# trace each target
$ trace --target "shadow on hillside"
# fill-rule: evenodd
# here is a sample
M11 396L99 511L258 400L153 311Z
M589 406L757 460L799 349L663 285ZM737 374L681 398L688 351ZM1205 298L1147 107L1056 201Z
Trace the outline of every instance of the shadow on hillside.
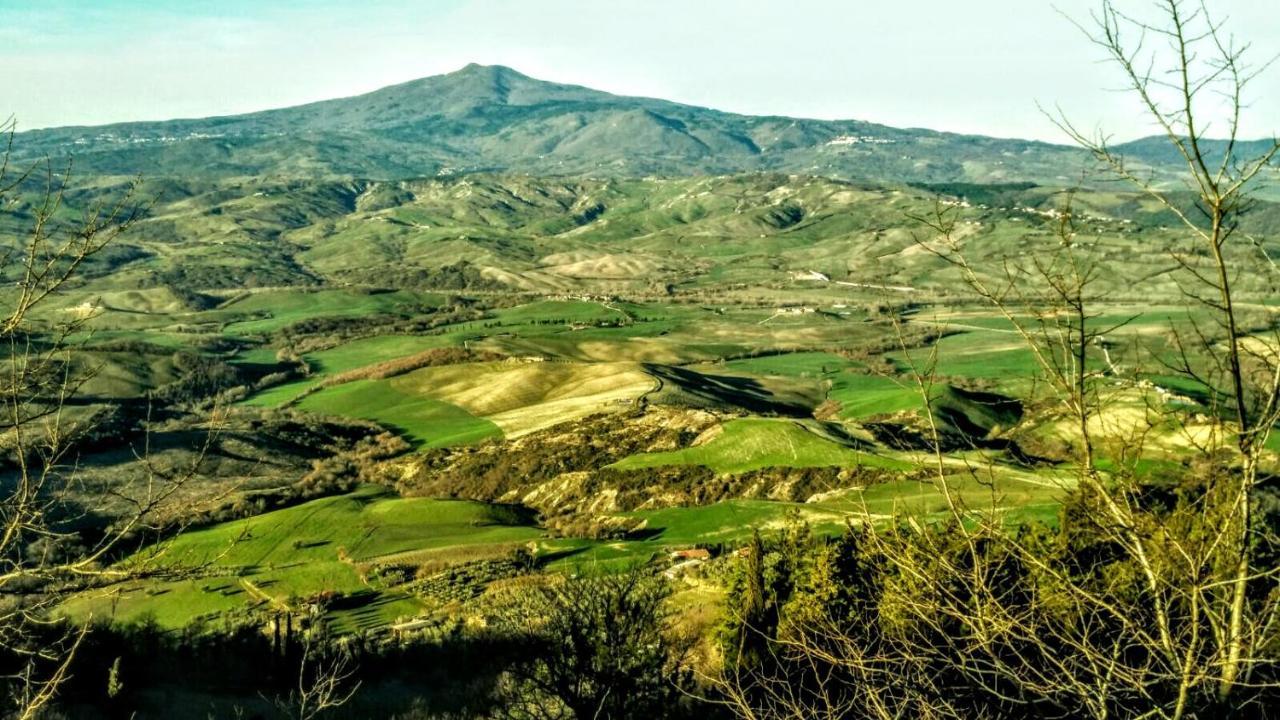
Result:
M1005 438L989 438L967 434L953 429L939 428L937 448L944 453L962 452L976 450L991 450L1005 453L1015 464L1031 467L1059 464L1057 460L1033 455L1021 447L1016 441ZM871 432L876 441L892 449L902 451L935 452L935 444L929 435L908 425L890 422L865 423L864 428Z
M945 453L975 450L990 450L1005 453L1012 462L1025 466L1040 466L1056 464L1056 460L1037 456L1025 450L1014 440L999 436L1001 432L1016 425L1023 417L1024 409L1020 400L995 393L945 386L930 402L937 431L937 449ZM886 421L863 424L878 442L897 450L934 452L935 444L930 434L906 424Z
M660 386L648 396L651 401L662 404L708 410L739 409L755 414L791 417L809 417L813 409L806 405L778 397L756 379L745 377L706 374L675 366L646 363L641 366L649 374L659 381Z

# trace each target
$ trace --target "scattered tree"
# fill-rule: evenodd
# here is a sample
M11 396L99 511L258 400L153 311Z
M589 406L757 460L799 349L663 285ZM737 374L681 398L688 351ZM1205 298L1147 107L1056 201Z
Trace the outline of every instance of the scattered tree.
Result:
M95 538L74 531L73 524L84 512L66 501L75 480L72 452L76 438L86 432L82 418L69 403L91 374L76 363L75 336L85 330L91 311L54 311L49 302L77 282L81 269L139 219L147 206L138 200L138 182L129 183L111 199L93 203L78 213L64 203L71 182L70 165L57 171L49 161L20 170L13 167L14 122L0 128L8 143L0 154L0 275L5 287L0 297L0 411L0 621L0 671L4 680L3 690L14 718L32 718L51 702L65 678L89 626L59 623L49 613L77 588L111 573L103 565L125 541L152 527L157 511L189 480L195 468L164 470L148 465L148 478L140 489L118 494L130 509Z
M921 222L929 234L919 245L955 267L973 292L1005 318L1034 357L1050 409L1070 430L1071 461L1038 476L1060 481L1066 496L1057 531L1013 524L999 498L996 461L963 465L943 457L939 423L931 408L936 355L903 350L921 394L936 461L935 483L947 501L948 523L867 524L845 548L829 550L770 639L771 661L755 673L731 679L726 695L742 717L1128 717L1187 718L1261 715L1280 698L1280 568L1274 509L1266 516L1267 441L1280 416L1280 336L1272 326L1247 323L1234 286L1243 272L1277 276L1276 264L1239 228L1253 182L1273 164L1280 142L1245 143L1239 136L1246 91L1259 71L1204 4L1159 0L1152 20L1131 15L1105 0L1087 32L1121 70L1134 94L1185 165L1191 204L1143 174L1101 135L1088 137L1063 117L1061 126L1111 173L1179 218L1189 241L1176 253L1188 318L1172 329L1174 353L1149 352L1159 372L1177 372L1204 396L1202 412L1189 413L1145 392L1140 375L1119 372L1106 351L1106 337L1125 323L1104 318L1094 282L1104 258L1078 233L1069 193L1057 211L1053 244L990 268L975 266L967 255L955 207L942 204ZM990 486L990 502L976 506L955 491L956 478ZM1171 478L1152 478L1144 468L1152 458L1179 468ZM1225 97L1226 113L1213 141L1207 117ZM861 588L876 590L856 603L836 600ZM1182 439L1178 450L1153 440L1161 434Z

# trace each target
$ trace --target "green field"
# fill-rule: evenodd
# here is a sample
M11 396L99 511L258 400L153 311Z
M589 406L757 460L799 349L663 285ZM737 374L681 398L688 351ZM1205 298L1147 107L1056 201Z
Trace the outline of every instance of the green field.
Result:
M1012 333L990 330L965 332L943 338L936 345L936 363L931 368L937 375L948 378L970 378L1003 382L1014 386L1027 383L1042 372L1022 337ZM931 359L927 352L914 352L911 357L922 375L929 370ZM906 360L898 353L894 358L905 368Z
M295 608L310 596L326 591L355 595L357 606L333 611L327 618L338 632L376 628L429 610L407 590L366 579L362 568L385 563L463 560L534 542L551 560L550 569L563 569L594 565L613 567L647 561L673 547L741 542L756 529L776 529L799 519L821 534L838 534L850 522L907 514L926 516L946 513L948 502L935 481L878 484L837 494L814 504L735 499L699 507L675 507L622 513L643 521L644 539L613 541L550 539L523 514L505 507L465 501L400 498L373 487L195 531L137 554L122 564L122 568L187 569L195 578L125 582L77 596L63 610L71 615L105 617L123 621L152 617L164 627L180 627L196 620L211 620L219 613L246 610ZM1053 521L1062 487L1004 472L995 485L959 474L948 479L955 501L977 509L1000 509L1025 520Z
M893 450L872 440L864 422L919 422L923 404L900 351L887 351L876 367L835 350L886 333L885 327L813 314L777 319L770 310L753 307L721 308L644 303L544 300L493 311L485 319L449 325L430 335L372 334L305 354L312 376L260 391L245 404L266 409L292 402L299 412L370 420L403 437L417 451L514 440L601 412L628 414L652 404L682 413L710 413L716 422L676 448L630 454L611 467L629 471L701 465L717 473L738 474L771 468L870 467L906 473L930 462L927 452ZM403 584L385 585L366 571L382 563L467 563L534 542L550 571L576 572L587 567L616 568L664 557L672 547L740 543L756 528L777 529L798 518L822 534L840 533L849 522L906 516L945 518L951 504L936 480L888 478L865 487L838 488L805 504L734 497L703 506L651 508L614 514L642 522L637 535L615 541L549 536L530 518L487 503L401 498L370 488L191 532L125 563L137 565L147 558L165 568L199 568L195 578L125 581L78 597L64 608L69 614L131 620L153 617L164 627L216 621L219 615L290 608L321 592L335 592L353 596L324 614L335 632L370 630L434 611L432 601ZM1020 411L956 388L973 382L1018 396L1029 388L1034 364L997 317L972 311L955 322L970 328L939 340L933 403L943 427L978 433L1001 432L1019 422ZM1017 468L996 452L970 457L993 474L980 480L962 473L961 456L947 457L951 500L972 511L995 511L1011 521L1055 523L1063 487L1046 472ZM404 312L420 295L344 293L259 293L219 310L272 315L227 326L232 337L279 329L285 323L371 307ZM421 368L385 380L364 379L313 389L336 375L437 348L465 346L507 353L509 360ZM154 383L167 380L169 356L155 354L146 366L103 355L113 363L97 382L124 394L145 375ZM235 353L232 363L271 367L277 348L259 343ZM839 404L833 419L819 422L811 415L826 400ZM910 351L919 363L932 351L926 347Z
M906 468L906 464L894 459L844 446L827 437L815 423L805 423L788 420L756 419L726 421L721 432L708 442L694 447L668 452L634 455L614 464L617 469L637 469L673 465L702 465L723 473L740 473L767 467L818 467L825 466Z
M754 525L773 529L795 514L823 532L837 532L850 517L937 516L948 506L940 488L917 471L933 462L924 447L925 407L910 368L931 376L933 420L955 449L945 457L956 497L967 507L997 510L1016 520L1054 521L1059 493L1051 467L1022 468L1010 439L1057 447L1063 422L1046 411L1039 367L1006 317L960 297L957 270L919 247L905 216L928 214L934 193L802 177L750 176L553 182L515 175L354 186L336 182L216 181L159 204L131 233L136 259L100 269L41 312L41 323L88 317L74 338L88 347L85 413L114 404L173 397L163 440L171 445L205 428L214 391L245 399L230 409L243 428L210 465L215 478L192 492L194 503L220 487L291 494L298 480L329 455L367 446L309 432L377 433L364 420L402 437L412 449L375 469L408 493L526 502L547 521L644 520L644 533L622 540L550 537L530 521L491 524L483 516L491 506L368 495L334 497L191 533L166 552L184 563L213 556L216 573L203 578L122 583L80 600L73 610L133 619L153 613L165 626L326 590L361 593L366 600L329 617L344 632L419 613L424 603L405 588L364 583L356 566L390 553L479 555L538 538L553 570L583 563L630 563L660 556L670 546L741 541ZM1077 199L1118 219L1094 219L1093 240L1108 261L1096 271L1099 317L1116 369L1091 347L1089 365L1108 374L1133 416L1140 400L1125 383L1142 378L1181 395L1170 408L1203 410L1203 387L1166 373L1127 373L1173 357L1168 325L1186 329L1208 320L1147 299L1178 296L1177 283L1153 260L1174 238L1136 198L1090 190ZM662 478L695 475L681 465L732 475L782 468L878 468L867 487L835 487L806 503L770 502L768 486L698 507L665 507L679 493ZM1028 256L1052 238L1051 229L1033 214L973 206L957 211L973 263ZM335 377L440 348L457 348L486 358L334 384ZM1271 326L1270 287L1246 275L1236 285L1257 334ZM603 466L653 484L636 504L610 504L621 488ZM1044 188L1008 188L1003 202L1050 208L1054 200ZM103 477L137 459L115 447L85 461ZM991 467L995 480L985 485L961 474L963 461ZM297 367L281 359L300 355L307 376L269 385ZM1168 446L1177 440L1163 424L1151 440ZM946 336L903 350L900 344L940 332ZM599 497L574 498L579 482Z
M317 291L280 291L250 294L223 306L223 310L259 317L254 319L238 320L227 325L226 331L235 334L263 334L273 332L300 321L316 317L357 317L387 313L409 313L426 310L439 304L440 299L438 295L401 291L382 293L359 292L348 290L321 290Z
M532 303L498 311L495 316L502 326L540 323L545 324L566 324L626 320L627 316L624 312L608 309L603 303L579 301L563 301L552 300Z
M438 447L473 443L488 438L502 436L502 431L491 421L471 414L462 408L441 400L404 393L393 386L391 380L357 380L311 394L298 403L298 409L321 414L332 414L371 420L396 431L416 447Z
M476 547L536 542L544 533L517 515L489 505L459 501L398 498L378 489L370 488L349 495L327 498L245 519L185 533L174 541L140 553L123 565L188 569L199 577L174 581L131 582L83 594L64 608L68 614L129 620L152 616L165 627L179 627L197 618L230 610L266 606L295 607L300 600L320 592L369 593L368 601L379 609L367 622L372 626L389 623L402 615L412 616L422 611L422 605L400 591L362 580L359 566L410 551L463 552Z
M307 378L282 384L256 394L247 400L247 404L265 407L274 407L288 402L310 388L318 385L326 378L343 372L373 365L431 349L456 345L451 337L438 335L424 336L382 335L350 341L330 349L309 353L303 357L312 371ZM268 354L269 350L257 350L252 354L238 358L244 362L274 362L274 353Z
M1048 477L1040 478L1006 468L997 468L991 475L984 469L975 474L953 471L948 475L945 491L936 477L925 480L910 480L882 483L849 491L823 501L822 505L831 509L883 518L907 515L922 517L949 515L952 502L958 508L976 512L1000 512L1019 520L1055 521L1060 496L1071 486L1068 480L1057 482Z
M920 391L909 376L873 375L862 369L863 364L830 353L820 352L795 352L733 361L724 364L726 368L753 375L778 376L811 379L823 382L826 386L826 397L840 404L839 416L848 420L920 410L922 406Z
M801 352L782 353L752 358L734 360L724 363L724 368L755 375L770 375L824 379L845 369L858 366L857 363L828 352Z
M844 372L833 378L828 398L840 402L840 416L847 418L862 418L881 415L886 415L919 410L923 405L921 391L911 378L890 377L850 372Z
M198 577L173 581L155 580L122 583L76 597L63 610L70 615L104 617L125 621L153 618L164 627L180 627L197 620L211 620L219 613L256 608L265 610L295 608L315 593L334 591L359 597L358 613L342 609L325 616L338 632L376 628L425 612L428 608L404 589L362 579L361 568L382 563L463 560L486 548L508 548L535 542L551 559L551 569L597 564L608 566L645 562L668 547L741 541L756 527L781 526L790 514L810 521L819 532L838 532L848 514L842 509L763 501L730 501L702 507L642 511L626 514L644 520L653 537L617 542L549 538L523 516L503 507L463 501L399 498L370 487L352 494L324 499L183 534L178 540L142 552L122 564L126 568L187 568Z

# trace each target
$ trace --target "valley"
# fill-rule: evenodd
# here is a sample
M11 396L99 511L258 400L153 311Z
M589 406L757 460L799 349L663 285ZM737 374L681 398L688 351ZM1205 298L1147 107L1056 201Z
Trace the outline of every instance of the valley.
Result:
M1056 523L1058 501L1074 486L1058 413L1037 378L1043 371L1008 319L955 293L955 270L929 251L907 217L937 207L930 191L775 176L565 183L498 177L345 185L313 183L226 197L217 187L172 202L163 198L130 234L136 253L61 293L43 317L83 315L77 346L90 373L81 412L122 412L135 418L131 452L81 450L77 465L126 497L137 481L141 442L163 464L195 463L171 521L204 527L117 561L123 578L144 567L158 579L106 583L67 603L66 613L134 622L146 617L172 628L317 605L335 632L383 632L405 623L467 616L485 595L447 603L418 589L461 569L525 558L524 571L653 562L689 547L732 548L756 528L803 521L822 534L905 515L944 518L955 500L1021 521ZM1138 299L1167 292L1158 245L1172 242L1162 216L1123 196L1088 192L1073 196L1107 262L1098 275L1098 322L1116 326L1090 357L1128 407L1197 401L1160 377L1126 371L1162 356L1169 326L1196 319ZM1059 196L1019 186L996 208L951 195L966 248L978 258L1050 236ZM235 274L245 252L280 258L281 277ZM926 420L937 424L951 481L945 492L934 476ZM1149 441L1175 450L1185 443L1171 426ZM1263 327L1275 317L1261 285L1254 300ZM288 435L296 460L257 429ZM154 401L176 386L188 388L165 410ZM148 421L133 398L153 397ZM1127 434L1133 417L1103 432Z
M755 116L535 79L501 65L475 65L349 97L226 116L17 131L10 120L0 169L0 548L0 719L85 720L128 717L455 720L894 718L1268 718L1280 691L1280 202L1277 141L1251 140L1239 124L1253 70L1207 16L1170 0L1163 21L1142 23L1103 0L1097 37L1162 135L1117 143L1050 116L1071 146L838 120ZM1126 38L1157 29L1173 67L1158 81L1140 70ZM1227 131L1193 122L1206 87L1227 99ZM203 28L235 48L257 36L250 23Z

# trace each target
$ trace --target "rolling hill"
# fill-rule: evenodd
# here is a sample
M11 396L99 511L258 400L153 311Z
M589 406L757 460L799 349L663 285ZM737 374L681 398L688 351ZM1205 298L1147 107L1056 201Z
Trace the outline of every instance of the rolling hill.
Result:
M148 179L144 193L157 199L129 235L90 263L69 304L89 303L113 314L112 322L133 323L141 316L119 312L159 304L192 310L220 302L247 288L347 286L481 292L530 292L551 295L596 292L617 295L715 294L764 288L827 292L890 284L909 296L955 292L955 270L915 245L909 216L930 213L937 195L951 198L975 258L993 258L1050 233L1050 216L1065 201L1060 191L1047 186L951 184L899 187L773 174L683 178L555 178L477 174L458 177L389 181L284 178ZM1125 292L1135 277L1163 281L1160 292L1177 293L1167 272L1169 251L1180 243L1176 217L1135 193L1077 192L1073 201L1082 228L1110 254L1099 272L1099 287ZM244 303L235 309L271 314L273 319L243 320L238 331L274 332L317 310L306 303L296 307ZM1280 223L1280 203L1258 202L1241 225L1270 249ZM386 312L411 300L384 293L330 311L343 316ZM109 179L68 195L65 211L73 217L119 186ZM1241 291L1268 293L1262 276L1242 278ZM0 221L0 244L19 237L20 225ZM631 352L628 359L667 361L665 356ZM594 306L603 318L623 319L619 311ZM145 302L135 292L141 287L154 291ZM516 354L534 349L494 348Z

